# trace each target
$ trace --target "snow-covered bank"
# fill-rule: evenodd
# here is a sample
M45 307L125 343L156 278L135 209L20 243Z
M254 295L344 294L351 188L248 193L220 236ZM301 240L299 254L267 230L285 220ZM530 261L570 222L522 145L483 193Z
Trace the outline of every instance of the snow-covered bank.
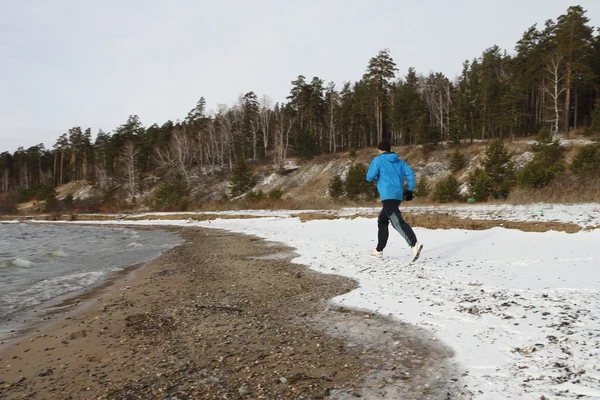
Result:
M498 204L450 205L421 206L406 202L402 204L401 210L411 214L420 214L443 213L463 218L479 220L499 220L523 222L529 221L571 223L578 225L584 228L589 227L595 228L600 226L600 204L596 203L576 204L554 204L538 203L522 205ZM237 216L274 217L286 217L304 214L324 214L333 217L352 217L358 215L375 214L380 211L380 207L354 207L335 210L240 210L218 211L178 212L152 212L129 214L82 214L82 216L104 218L111 217L119 220L164 218L170 215L193 218L197 216L224 216L233 217Z
M393 235L383 260L373 259L365 251L374 246L375 222L370 219L311 221L303 223L293 218L265 218L250 220L220 220L198 223L203 226L252 234L295 247L300 255L295 261L322 272L339 274L357 279L361 288L333 300L342 306L368 309L412 323L430 330L456 351L456 361L464 372L467 394L483 399L539 399L541 395L575 397L582 395L600 398L600 271L597 267L600 256L600 230L568 234L560 232L532 233L497 228L481 231L415 229L425 248L422 257L415 265L407 265L408 248L398 235Z
M454 349L467 396L479 399L494 399L586 398L600 398L600 256L600 229L583 231L573 234L553 231L538 233L496 228L482 231L414 229L425 246L421 259L413 265L407 265L408 247L398 234L392 232L384 260L374 259L365 252L375 247L376 221L372 218L300 221L295 210L222 212L226 215L261 216L249 219L220 219L198 222L193 219L193 212L188 220L101 221L96 223L108 224L201 226L252 234L296 248L299 256L295 261L321 272L340 274L357 280L360 288L334 300L338 305L370 310L394 317L434 332L437 338ZM408 213L444 213L475 219L496 219L519 221L573 222L583 227L600 225L600 204L560 205L535 204L526 206L484 205L421 207L409 205L403 210ZM379 212L374 208L355 208L336 211L309 211L342 216L351 216Z

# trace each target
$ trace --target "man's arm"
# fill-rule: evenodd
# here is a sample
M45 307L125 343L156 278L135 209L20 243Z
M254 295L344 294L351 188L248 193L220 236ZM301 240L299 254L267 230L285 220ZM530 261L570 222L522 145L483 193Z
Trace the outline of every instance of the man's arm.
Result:
M377 158L375 158L371 163L368 169L366 176L366 180L370 182L377 178L379 174L379 163L377 162Z
M404 174L406 178L407 182L407 189L410 191L414 191L415 185L415 177L414 173L410 167L405 161L404 163Z

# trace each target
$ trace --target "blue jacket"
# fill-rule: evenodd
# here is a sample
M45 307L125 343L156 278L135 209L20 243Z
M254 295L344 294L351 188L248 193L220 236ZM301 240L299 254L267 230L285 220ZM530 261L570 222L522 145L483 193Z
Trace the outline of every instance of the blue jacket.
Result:
M414 178L414 174L412 170L405 161L399 159L396 153L392 152L386 152L375 157L371 163L367 172L366 179L370 182L377 178L377 187L382 201L389 199L403 200L403 193L404 179L406 178L408 185L408 190L413 192L415 183Z

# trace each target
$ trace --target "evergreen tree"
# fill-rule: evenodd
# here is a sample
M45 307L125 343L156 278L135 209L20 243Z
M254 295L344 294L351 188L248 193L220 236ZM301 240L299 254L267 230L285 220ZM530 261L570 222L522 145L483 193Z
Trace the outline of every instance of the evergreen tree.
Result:
M336 200L341 198L344 194L344 182L338 174L335 174L330 181L329 186L329 194L332 198Z
M524 166L523 170L519 173L519 181L520 185L525 187L540 188L547 186L555 178L566 170L566 166L562 158L563 149L558 140L553 141L550 132L545 126L539 133L536 138L536 142L530 147L534 155L532 160Z
M478 189L481 194L477 196L481 199L486 193L487 197L492 196L497 199L508 197L509 193L515 182L515 168L510 155L501 140L497 139L490 143L485 152L485 157L482 163L483 170L477 170L472 173L469 179L471 188L475 187L475 183L479 181L478 188L486 188L489 192L481 191L484 189ZM481 174L488 175L482 178Z
M476 168L469 176L468 180L468 184L469 192L474 199L478 201L487 201L489 197L493 196L493 188L491 179L487 173L481 168Z
M377 135L376 140L378 142L384 139L383 125L385 116L384 111L387 105L386 103L390 86L390 80L395 77L396 65L389 53L389 48L379 51L378 55L370 59L367 67L367 71L362 79L368 84L375 107L374 109Z
M248 165L243 157L238 157L238 161L232 171L232 176L230 181L231 187L231 193L233 196L237 196L250 190L254 184L252 178L250 169Z
M466 159L464 155L459 149L456 149L451 153L450 158L450 169L452 173L456 173L462 169L466 166Z
M581 177L593 177L600 173L600 146L596 144L589 144L591 145L586 145L579 149L572 162L571 169L575 174Z
M158 207L173 210L185 210L189 204L189 200L187 199L188 192L187 186L182 176L178 175L169 180L166 180L160 184L154 195L154 204Z
M459 200L460 196L459 189L460 191L460 185L457 179L453 175L449 175L449 176L437 182L434 188L433 195L433 200L442 203L446 203Z
M423 198L424 199L428 197L431 192L431 188L428 179L424 176L420 178L419 178L415 187L414 195L419 198Z
M598 97L595 103L593 111L591 113L591 122L590 126L586 130L586 134L600 138L600 97Z
M252 149L251 153L247 155L253 158L251 159L257 159L258 155L257 148L258 150L259 116L259 104L257 95L252 91L245 94L243 98L243 120L242 124L243 136L243 143L245 143L245 152L249 152L248 150Z
M572 6L568 8L567 13L558 17L556 25L556 30L557 50L564 56L565 62L565 86L566 90L564 112L564 130L568 134L571 123L571 118L573 117L574 127L577 128L577 105L574 107L575 115L571 116L572 89L576 92L574 98L576 105L578 100L577 90L582 81L592 81L595 77L595 73L593 72L589 63L589 56L593 49L593 28L588 26L589 19L585 16L585 12L581 6Z
M346 179L344 184L346 196L351 199L355 200L360 198L373 199L373 184L366 181L365 176L366 176L367 168L362 163L356 163L351 165L348 171Z

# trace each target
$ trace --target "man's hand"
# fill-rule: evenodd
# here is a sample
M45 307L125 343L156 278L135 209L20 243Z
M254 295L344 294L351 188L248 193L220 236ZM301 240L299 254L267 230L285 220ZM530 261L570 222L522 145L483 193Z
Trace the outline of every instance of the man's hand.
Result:
M404 199L407 201L411 201L413 198L413 191L409 190L405 193Z

